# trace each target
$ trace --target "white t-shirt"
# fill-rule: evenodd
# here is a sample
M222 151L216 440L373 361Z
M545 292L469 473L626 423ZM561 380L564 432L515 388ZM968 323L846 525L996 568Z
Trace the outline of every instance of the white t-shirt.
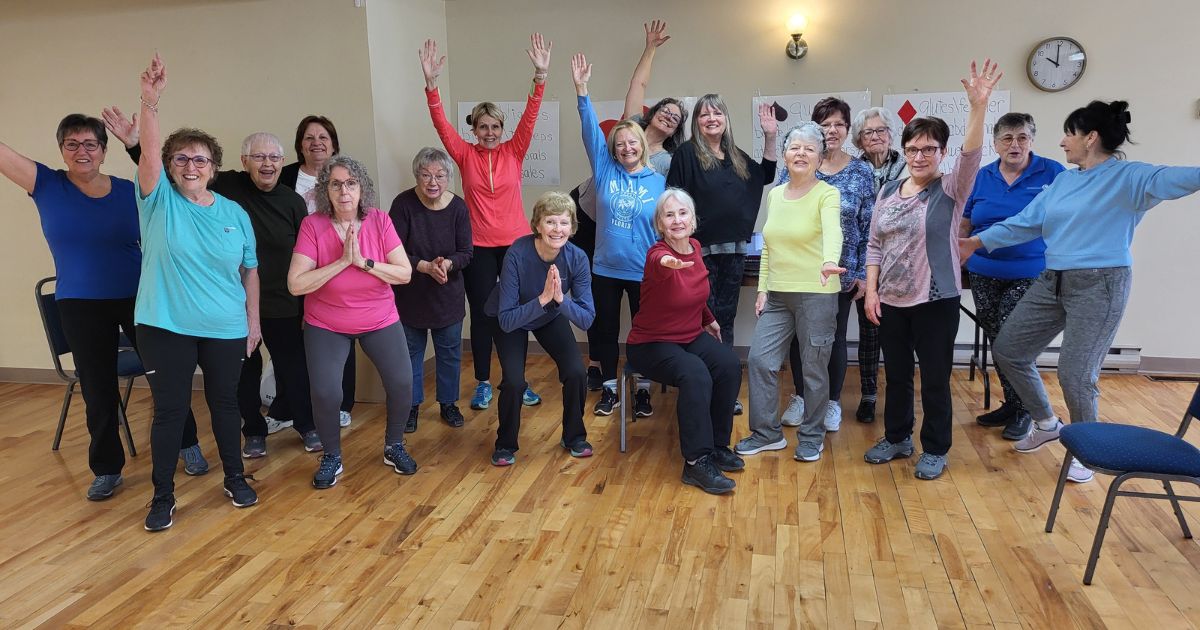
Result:
M313 214L316 209L314 190L317 181L315 176L308 175L301 168L297 173L297 179L295 187L295 192L304 198L307 208L308 214Z

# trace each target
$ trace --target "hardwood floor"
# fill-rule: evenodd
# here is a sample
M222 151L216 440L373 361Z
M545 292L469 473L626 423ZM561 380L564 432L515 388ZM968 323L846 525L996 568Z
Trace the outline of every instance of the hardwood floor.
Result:
M818 463L798 464L789 450L750 457L733 494L716 498L681 484L673 392L654 395L655 415L631 425L629 453L619 453L616 415L606 419L585 415L595 457L573 460L558 446L560 399L551 361L533 359L528 377L545 402L525 412L518 463L504 470L489 465L497 415L465 410L472 382L463 382L466 427L452 430L437 419L436 405L427 405L409 447L421 470L404 478L382 464L383 405L358 404L344 442L346 472L334 489L316 492L309 484L317 462L290 430L268 438L269 457L246 463L262 501L251 509L234 509L221 492L219 465L201 396L195 398L204 449L215 470L197 479L177 473L178 512L172 529L151 535L141 528L150 494L149 390L136 389L130 410L140 454L126 465L124 486L106 503L83 500L89 482L82 398L75 401L61 451L49 451L62 391L58 386L0 384L0 430L5 464L0 474L0 627L394 628L561 627L618 628L748 627L885 628L1179 628L1200 626L1200 544L1183 538L1166 503L1120 499L1092 587L1081 584L1083 569L1109 478L1068 487L1054 534L1042 532L1063 450L1057 445L1019 456L996 430L977 427L982 387L955 371L956 423L948 473L932 483L912 478L913 459L872 467L861 459L883 426L855 422L857 374L848 375L844 422ZM1103 417L1174 431L1193 390L1192 383L1155 383L1138 376L1105 376L1101 384ZM1200 507L1184 504L1192 523L1200 522ZM738 417L733 439L746 434L746 418Z

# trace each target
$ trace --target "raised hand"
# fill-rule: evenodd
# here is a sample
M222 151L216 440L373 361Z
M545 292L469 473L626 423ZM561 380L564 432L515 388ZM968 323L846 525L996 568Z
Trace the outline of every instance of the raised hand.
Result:
M444 55L439 58L436 41L432 39L427 39L422 47L418 52L421 63L423 73L426 83L428 89L433 89L436 85L437 80L444 69L446 57Z
M167 76L165 65L157 51L149 66L141 75L141 93L143 101L150 106L156 106L162 93L165 89Z
M546 41L540 33L534 33L531 37L531 48L526 51L534 67L537 74L544 75L548 72L550 61L550 55L552 47L552 42Z
M139 141L138 114L134 112L132 119L126 118L122 111L115 106L102 109L102 116L105 126L109 132L128 148L137 145Z
M993 89L1004 73L998 70L998 64L987 58L984 63L982 72L978 72L976 61L972 61L970 67L970 75L968 79L960 79L972 107L986 107Z
M577 88L586 85L590 78L592 70L591 64L588 64L584 53L577 53L571 58L572 74L573 80Z
M821 285L824 286L828 285L829 277L833 275L839 275L846 272L846 269L830 262L823 263L821 270Z
M694 266L695 262L693 261L682 261L675 257L670 255L664 255L660 260L660 264L665 267L676 270L685 269Z
M662 20L654 20L648 24L644 24L646 44L646 49L656 48L664 44L670 39L670 35L665 35L665 31L667 26L666 22Z
M764 101L758 105L758 115L760 127L765 136L773 136L777 134L778 128L778 121L775 116L772 103Z

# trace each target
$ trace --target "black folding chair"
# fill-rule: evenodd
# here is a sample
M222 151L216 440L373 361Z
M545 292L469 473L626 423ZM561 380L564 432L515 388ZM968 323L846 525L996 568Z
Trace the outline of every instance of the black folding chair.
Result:
M39 280L35 286L35 296L56 373L67 384L52 449L58 451L76 384L80 381L74 370L70 374L63 368L62 357L71 352L62 325L54 292L45 292L46 285L57 280L55 276ZM137 455L126 413L127 404L130 397L134 380L145 373L140 359L127 336L121 333L117 361L117 376L124 380L125 389L119 403L119 420L124 432L131 456Z

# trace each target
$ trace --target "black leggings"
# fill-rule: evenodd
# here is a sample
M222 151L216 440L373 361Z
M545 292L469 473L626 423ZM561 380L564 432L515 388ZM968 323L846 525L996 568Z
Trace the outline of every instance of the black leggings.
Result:
M139 348L155 403L154 419L151 430L154 494L158 496L173 494L175 473L181 440L192 397L192 381L197 365L202 370L205 397L210 413L213 432L226 479L244 472L240 454L240 419L237 402L237 387L246 350L246 338L218 339L184 335L152 326L138 325Z
M579 349L570 324L565 316L558 316L549 323L531 333L556 364L563 397L562 439L569 445L587 437L582 417L586 390L586 374ZM525 371L527 356L529 331L521 329L510 332L501 331L498 324L494 331L502 373L498 410L499 424L495 448L517 451L522 408L522 397L526 387Z
M263 343L271 354L275 373L276 397L271 406L271 412L285 407L290 415L273 417L292 420L294 429L302 435L314 429L302 328L300 316L282 318L261 318ZM245 436L267 436L267 426L261 411L260 383L262 372L262 355L258 348L244 362L238 388L238 401L243 424L242 431Z
M828 368L829 388L829 400L835 403L839 402L844 384L848 361L847 340L848 319L852 306L853 291L838 293L838 307L835 336ZM798 337L794 337L789 350L789 358L795 394L804 397L803 371L798 367L802 365Z
M471 348L474 366L474 374L477 381L490 381L491 353L494 340L493 335L498 326L496 319L485 314L484 307L499 278L502 263L508 247L485 247L475 246L473 252L471 263L462 270L469 307L471 320L470 326Z
M639 281L623 280L592 274L592 293L596 311L596 315L593 325L589 330L589 357L599 362L604 380L616 379L619 356L619 336L621 323L620 310L623 294L628 297L630 319L639 311L641 285Z
M887 358L884 364L886 383L884 419L887 440L894 444L911 436L915 423L914 398L914 350L920 365L923 418L920 436L923 450L933 455L945 455L951 447L953 413L950 382L955 338L958 329L960 296L956 296L907 307L895 307L885 304L881 305L880 332L880 345Z

